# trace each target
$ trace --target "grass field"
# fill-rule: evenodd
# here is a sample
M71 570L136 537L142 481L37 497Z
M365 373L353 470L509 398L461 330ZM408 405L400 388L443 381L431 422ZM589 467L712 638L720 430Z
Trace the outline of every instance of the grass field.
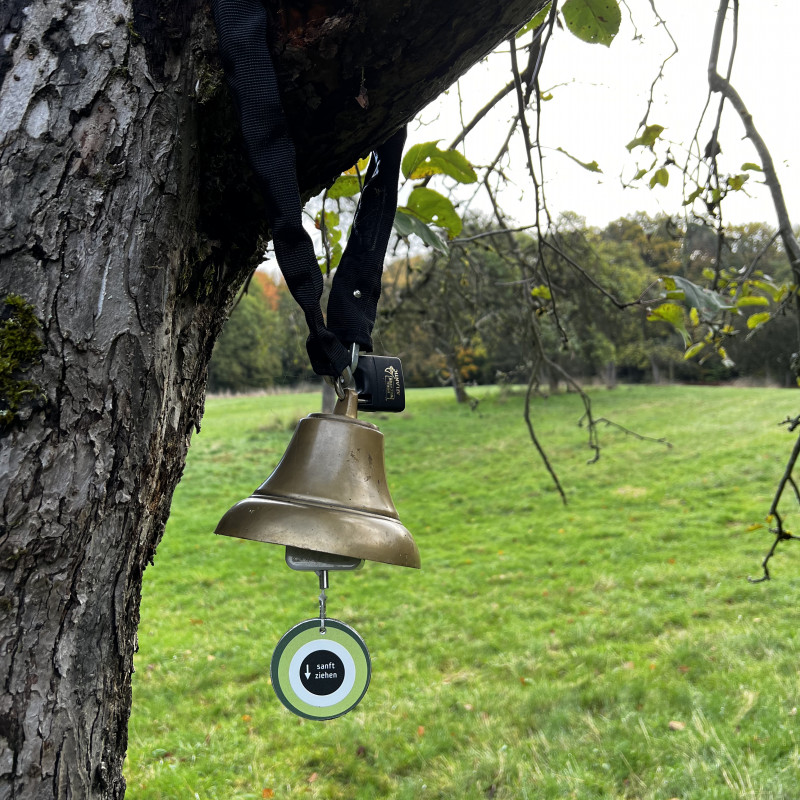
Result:
M792 442L777 422L796 411L798 394L782 390L669 387L622 387L593 394L597 413L644 434L668 438L674 447L635 440L612 427L604 431L602 460L589 467L579 399L571 394L536 401L535 421L566 486L571 504L563 507L526 436L521 398L486 389L477 411L458 407L444 390L410 392L406 414L374 419L386 436L388 482L401 518L417 540L424 563L421 571L368 563L359 573L332 576L328 613L356 628L372 651L372 684L360 705L347 716L322 724L298 719L282 707L268 682L271 651L286 629L317 612L317 577L286 569L280 547L212 536L218 517L262 482L281 457L297 418L319 407L317 395L211 399L192 449L163 542L145 580L126 775L129 798L482 798L800 798L799 648L800 549L787 542L772 564L773 582L749 585L772 538L765 529L747 530L762 521Z

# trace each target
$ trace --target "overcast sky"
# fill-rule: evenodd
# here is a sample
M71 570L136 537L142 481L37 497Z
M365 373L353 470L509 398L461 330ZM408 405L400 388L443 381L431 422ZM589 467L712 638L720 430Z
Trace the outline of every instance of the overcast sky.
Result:
M600 225L634 211L677 213L681 211L680 178L673 172L669 187L623 189L619 175L630 177L636 170L635 158L625 150L643 116L651 82L672 46L663 29L657 27L648 0L628 0L642 41L637 41L627 11L623 8L623 26L610 48L582 43L565 30L557 30L547 52L540 81L541 89L552 91L553 99L543 105L541 137L545 147L548 204L553 211L572 210L586 217L589 224ZM795 0L741 0L738 50L732 79L772 152L793 221L800 224L800 115L797 92L800 69L796 41L800 25L800 3ZM664 17L681 50L666 66L665 79L658 85L649 122L663 125L677 159L681 164L707 96L706 68L718 0L656 0L657 9ZM508 52L493 55L461 80L463 116L467 121L510 77ZM455 88L424 112L425 127L410 126L409 144L441 138L448 145L460 129L457 92ZM516 103L511 98L467 140L466 154L475 165L491 161L502 143ZM721 137L723 169L738 172L743 162L759 160L734 113L724 114ZM747 188L752 196L728 201L726 217L731 222L764 221L774 225L775 216L767 190L752 179ZM523 225L532 222L531 196L520 142L516 145L510 172L517 185L503 197L503 206ZM598 161L604 174L589 173L554 149L560 146L584 162Z

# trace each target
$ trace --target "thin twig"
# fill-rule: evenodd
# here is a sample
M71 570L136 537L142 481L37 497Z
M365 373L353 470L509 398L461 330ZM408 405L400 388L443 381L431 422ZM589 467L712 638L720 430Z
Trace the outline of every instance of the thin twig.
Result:
M468 125L466 125L455 139L450 144L448 149L453 149L458 146L486 115L501 101L510 93L514 90L514 82L512 81L495 94L474 116Z
M558 477L546 453L542 447L538 439L534 430L530 412L531 404L531 400L534 388L537 382L536 377L538 369L542 359L541 351L533 366L526 394L524 417L529 433L531 439L540 457L551 477L564 505L568 505L566 495Z
M627 435L629 435L641 441L647 441L664 445L671 450L674 445L663 437L657 438L647 436L640 434L604 417L593 420L596 425L602 423L608 426L614 427ZM579 426L582 422L583 418L580 419Z
M738 300L744 287L744 285L750 277L758 263L766 254L781 234L777 231L758 253L739 279L739 285L735 296L733 299L733 305Z
M640 304L640 300L622 302L600 284L582 267L559 248L554 245L550 240L544 239L543 245L551 249L577 271L596 289L614 304L618 309L622 310Z
M506 228L479 233L472 236L453 239L450 243L452 245L463 244L485 238L503 235L503 236L510 232L513 233L526 231L537 226L533 224L514 228Z
M656 27L663 27L672 44L673 48L672 52L662 61L658 73L651 83L645 114L639 125L639 129L645 128L654 102L654 94L655 88L659 81L663 79L665 69L667 64L679 51L678 45L665 21L658 12L655 5L655 0L650 0L650 5L654 16L656 17L657 23Z

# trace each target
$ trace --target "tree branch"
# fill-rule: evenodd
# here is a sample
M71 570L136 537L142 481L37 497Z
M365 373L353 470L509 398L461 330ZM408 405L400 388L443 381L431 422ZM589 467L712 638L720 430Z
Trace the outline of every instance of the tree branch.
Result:
M756 128L752 117L740 95L732 85L729 79L720 75L717 69L722 32L729 0L721 0L717 15L708 70L708 81L711 91L719 93L728 100L742 122L746 137L751 140L760 158L766 184L770 191L778 220L778 229L790 260L796 280L800 280L800 244L794 234L787 207L771 154L764 140ZM734 6L738 9L738 0L734 0Z
M800 493L792 476L794 468L800 454L800 435L798 435L788 462L778 486L769 511L768 518L775 521L775 526L769 529L775 536L773 543L762 563L763 575L758 579L748 578L751 583L759 583L770 579L768 564L775 553L779 542L786 540L799 538L784 529L783 520L778 511L778 507L787 484L792 486L797 500L800 505ZM790 432L794 430L800 422L800 416L792 420L787 420L782 424L788 424Z

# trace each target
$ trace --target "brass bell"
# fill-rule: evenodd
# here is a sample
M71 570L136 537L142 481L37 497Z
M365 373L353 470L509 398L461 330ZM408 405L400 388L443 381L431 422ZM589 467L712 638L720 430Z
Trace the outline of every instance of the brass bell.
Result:
M272 474L250 497L234 505L217 524L217 534L287 546L287 563L295 569L337 568L332 565L338 560L340 569L357 568L363 559L419 569L420 558L417 546L408 530L402 525L386 484L383 437L376 425L357 419L358 396L348 389L331 414L314 413L300 420L285 454ZM322 558L322 564L315 563L314 556ZM305 555L308 566L301 566Z

